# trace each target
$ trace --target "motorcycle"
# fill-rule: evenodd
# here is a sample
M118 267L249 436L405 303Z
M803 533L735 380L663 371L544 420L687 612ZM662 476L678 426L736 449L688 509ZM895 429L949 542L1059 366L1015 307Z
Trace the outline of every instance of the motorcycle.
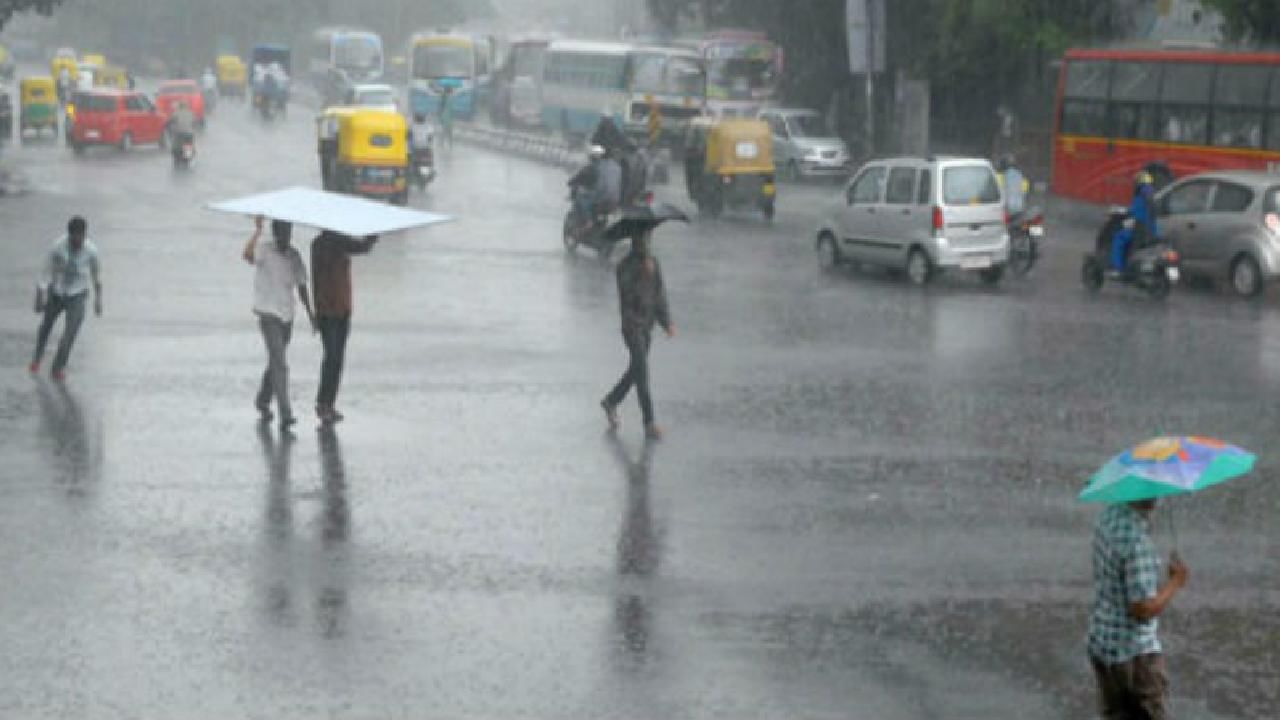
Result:
M171 135L170 141L172 158L175 168L182 169L188 168L193 164L196 153L194 143L194 137L190 134L182 133L184 134Z
M425 191L429 183L435 179L436 173L434 166L433 154L430 148L413 151L411 159L410 181L421 191Z
M1144 290L1153 298L1165 299L1180 278L1180 255L1168 243L1138 227L1126 208L1117 206L1110 209L1108 219L1099 232L1094 253L1085 255L1080 276L1084 285L1090 292L1098 292L1107 280L1132 285ZM1124 269L1118 272L1109 271L1112 245L1116 234L1123 229L1135 231Z
M588 215L581 210L582 194L587 191L580 187L574 187L570 197L570 206L564 219L562 239L566 252L572 255L576 255L578 248L584 246L595 251L601 262L608 262L619 240L609 238L606 233L615 218L621 216L622 208L618 209L613 212L606 212L593 208ZM644 190L628 207L638 207L652 205L653 193Z
M1007 229L1010 240L1010 250L1009 269L1016 277L1022 277L1028 274L1039 259L1040 253L1039 245L1044 236L1044 216L1037 207L1027 211L1011 216L1007 224Z

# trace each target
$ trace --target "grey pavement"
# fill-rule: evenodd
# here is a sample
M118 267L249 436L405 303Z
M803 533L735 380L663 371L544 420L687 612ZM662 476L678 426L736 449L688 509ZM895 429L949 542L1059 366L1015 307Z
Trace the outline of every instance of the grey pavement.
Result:
M1084 479L1112 453L1159 432L1219 435L1261 453L1255 476L1175 504L1179 541L1193 578L1163 624L1178 718L1262 718L1280 708L1280 494L1271 444L1280 428L1280 316L1274 300L1246 304L1207 290L1178 290L1165 305L1116 287L1087 298L1075 275L1090 227L1050 224L1049 260L1029 279L991 290L964 278L921 291L876 273L819 274L812 250L813 217L828 191L784 187L777 225L742 216L660 229L657 242L680 335L654 342L655 399L668 439L646 448L632 400L618 438L606 436L598 401L624 367L612 274L592 259L567 260L559 243L565 172L459 145L420 206L458 215L459 223L384 240L371 256L355 259L356 310L336 433L317 432L306 417L292 440L258 426L251 399L266 358L250 311L251 270L237 258L251 224L200 209L205 202L290 184L319 184L310 123L304 112L267 127L226 103L200 139L197 167L178 175L160 151L96 152L79 160L57 145L10 152L34 190L0 202L0 625L0 718L902 718L1089 718L1094 697L1083 645L1090 596L1089 535L1094 510L1073 501ZM85 214L104 257L107 315L87 320L63 386L25 372L36 322L29 306L39 255L73 211ZM308 410L318 378L320 342L299 330L290 353L295 406Z

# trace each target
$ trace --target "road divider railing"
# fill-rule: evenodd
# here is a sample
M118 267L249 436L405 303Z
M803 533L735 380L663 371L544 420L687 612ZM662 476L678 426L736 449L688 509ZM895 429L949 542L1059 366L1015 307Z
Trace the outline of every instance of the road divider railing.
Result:
M580 166L585 162L586 154L581 147L574 147L560 138L549 135L492 128L467 124L457 124L454 128L454 137L462 142L570 169Z

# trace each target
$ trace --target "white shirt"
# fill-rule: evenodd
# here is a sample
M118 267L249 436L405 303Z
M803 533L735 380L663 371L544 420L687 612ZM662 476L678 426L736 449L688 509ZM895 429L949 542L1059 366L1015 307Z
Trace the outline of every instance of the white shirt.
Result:
M411 147L416 150L430 148L432 140L433 128L429 122L419 123L416 122L411 125Z
M294 316L296 288L307 286L307 274L299 251L291 246L284 252L280 251L273 239L259 242L255 248L254 261L256 268L254 284L254 313L273 316L287 323L292 323Z
M94 243L86 238L80 250L72 254L68 238L64 236L52 244L45 262L40 279L40 286L58 295L66 297L78 295L89 290L92 283L96 284L99 278L99 266L98 252Z

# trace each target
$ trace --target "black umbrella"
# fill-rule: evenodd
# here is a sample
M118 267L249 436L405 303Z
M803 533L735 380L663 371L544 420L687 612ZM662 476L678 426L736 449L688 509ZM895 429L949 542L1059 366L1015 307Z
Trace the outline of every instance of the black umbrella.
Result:
M650 231L668 220L672 220L689 223L689 217L682 210L668 203L662 203L656 206L643 206L624 210L620 218L606 230L605 239L612 241L617 241L634 237L644 232Z

